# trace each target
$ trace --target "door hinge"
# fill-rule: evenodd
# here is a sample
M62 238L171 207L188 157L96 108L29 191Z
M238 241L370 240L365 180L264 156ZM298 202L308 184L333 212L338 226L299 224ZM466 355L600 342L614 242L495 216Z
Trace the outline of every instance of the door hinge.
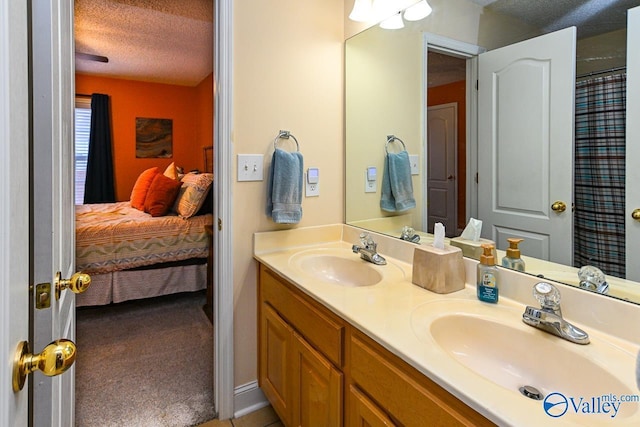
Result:
M221 218L218 218L218 230L221 231L222 229L222 222Z
M475 86L476 90L479 90L479 80L476 80L476 84Z
M479 181L479 176L477 172L475 175L475 183L478 183Z

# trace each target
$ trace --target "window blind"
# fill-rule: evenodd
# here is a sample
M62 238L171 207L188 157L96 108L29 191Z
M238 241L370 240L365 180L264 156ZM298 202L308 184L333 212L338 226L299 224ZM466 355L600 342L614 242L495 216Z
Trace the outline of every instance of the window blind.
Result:
M79 205L83 204L87 162L91 119L91 99L87 97L76 98L75 115L75 204Z

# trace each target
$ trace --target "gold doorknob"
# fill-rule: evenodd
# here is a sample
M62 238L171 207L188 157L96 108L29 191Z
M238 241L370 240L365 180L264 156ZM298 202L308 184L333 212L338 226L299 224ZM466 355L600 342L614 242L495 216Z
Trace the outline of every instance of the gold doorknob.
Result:
M65 339L59 339L46 346L40 354L31 354L28 341L21 342L18 346L14 360L13 375L13 388L14 392L19 392L23 388L27 375L37 370L41 371L45 376L54 376L62 374L72 366L76 358L76 346L72 341Z
M60 298L61 291L65 289L69 289L73 292L77 294L85 292L91 284L91 278L88 274L84 273L78 272L72 275L71 279L61 279L61 272L57 272L55 280L55 289L56 301Z
M566 205L564 202L560 201L556 201L552 204L551 208L553 211L558 212L564 212L566 209Z
M634 209L631 216L635 220L640 221L640 208L638 209Z

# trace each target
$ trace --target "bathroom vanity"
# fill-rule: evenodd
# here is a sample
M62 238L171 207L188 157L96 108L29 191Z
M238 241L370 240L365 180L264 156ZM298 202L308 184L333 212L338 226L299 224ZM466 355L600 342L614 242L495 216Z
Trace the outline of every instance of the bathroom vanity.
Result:
M603 425L611 422L612 413L588 414L571 411L554 420L545 412L542 401L526 397L517 389L524 385L537 387L546 396L556 393L587 398L608 394L625 395L639 394L634 377L639 331L619 327L621 319L636 325L640 320L636 306L608 298L594 314L574 309L591 305L587 299L602 296L559 284L565 316L588 332L592 343L580 346L526 325L521 321L525 306L537 304L530 293L536 278L509 270L503 278L499 304L481 303L474 294L475 260L465 259L466 289L448 294L436 294L411 283L413 244L374 233L379 252L389 261L384 267L365 262L350 249L362 230L342 224L254 234L254 255L258 263L259 385L286 426L395 425L503 425L536 426L554 421L554 425ZM615 425L637 425L640 421L640 402L617 406Z
M260 351L259 370L260 386L285 425L332 426L342 425L343 416L347 425L391 426L398 424L410 426L427 424L441 426L458 425L481 426L494 424L343 319L337 316L302 292L293 284L262 264L259 273L259 347Z

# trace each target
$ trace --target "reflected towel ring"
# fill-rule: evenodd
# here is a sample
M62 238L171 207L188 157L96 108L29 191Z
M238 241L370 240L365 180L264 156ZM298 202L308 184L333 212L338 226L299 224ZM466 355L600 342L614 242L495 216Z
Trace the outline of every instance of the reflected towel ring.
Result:
M399 141L402 145L404 151L406 151L406 147L404 142L399 138L394 135L389 135L388 134L387 139L385 146L385 150L387 154L389 153L388 149L388 145L393 142L395 141Z
M297 140L294 135L293 135L288 131L284 130L280 130L278 135L276 137L273 142L274 147L274 151L277 147L277 143L280 138L284 139L288 139L291 138L295 141L297 150L298 152L300 151L299 144Z

